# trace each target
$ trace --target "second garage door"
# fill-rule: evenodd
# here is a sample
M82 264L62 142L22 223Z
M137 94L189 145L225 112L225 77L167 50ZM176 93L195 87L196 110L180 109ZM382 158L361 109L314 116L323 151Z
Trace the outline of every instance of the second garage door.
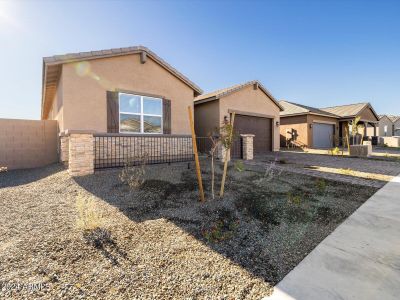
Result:
M334 125L318 123L314 123L313 126L313 147L316 148L328 148L332 147L333 142L334 126Z
M261 154L272 150L272 119L268 118L259 117L243 115L235 115L234 128L236 134L254 134L253 149L255 154Z

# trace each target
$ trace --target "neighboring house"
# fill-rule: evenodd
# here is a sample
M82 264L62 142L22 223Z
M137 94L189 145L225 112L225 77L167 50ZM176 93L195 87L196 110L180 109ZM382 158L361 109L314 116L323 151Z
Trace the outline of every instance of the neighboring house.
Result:
M356 117L359 116L361 124L365 125L365 130L363 134L367 136L370 132L372 137L376 135L375 128L378 121L378 116L372 107L369 103L363 103L323 108L316 108L290 102L286 101L279 101L284 110L281 114L280 128L281 146L287 146L289 143L295 146L313 148L329 148L342 141L345 136L345 126Z
M386 137L396 136L400 136L400 116L388 115L380 115L379 124L379 136L383 137L388 136Z
M60 133L73 130L89 130L104 133L141 133L190 134L190 129L187 119L187 107L192 106L194 97L202 93L200 88L146 47L131 47L53 56L44 58L43 69L42 120L57 120Z
M394 125L391 117L390 119L389 116L385 115L379 115L378 135L382 137L387 136L389 136L387 137L393 136L393 127Z
M254 134L254 152L256 154L279 150L279 131L280 113L283 109L280 105L265 87L259 81L252 81L226 88L202 95L196 97L194 102L196 135L206 137L214 133L216 129L220 127L224 120L229 120L233 112L235 112L234 128L236 135L245 134Z

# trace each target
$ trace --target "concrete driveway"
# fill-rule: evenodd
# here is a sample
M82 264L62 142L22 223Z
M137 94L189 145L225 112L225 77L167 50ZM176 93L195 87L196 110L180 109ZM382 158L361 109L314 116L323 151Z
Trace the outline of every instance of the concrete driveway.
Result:
M362 299L366 300L373 299L398 300L400 292L400 177L396 177L373 196L321 243L294 269L276 286L272 296L264 298L270 300L279 300L295 299L299 300L344 299Z

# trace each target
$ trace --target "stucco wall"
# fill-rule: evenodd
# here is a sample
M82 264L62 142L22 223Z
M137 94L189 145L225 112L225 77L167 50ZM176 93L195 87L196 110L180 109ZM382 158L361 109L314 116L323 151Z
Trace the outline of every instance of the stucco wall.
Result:
M290 132L294 131L296 135L296 140L301 144L308 146L308 124L307 115L301 115L299 116L295 116L281 117L280 122L280 133L281 147L286 146L286 139L290 136Z
M45 121L4 119L0 119L0 166L10 169L20 169L44 166L58 161L57 148L57 121Z
M207 137L214 132L213 131L221 126L219 116L219 100L211 101L205 103L194 105L194 113L195 127L196 135L200 137Z
M141 64L139 53L130 55L92 60L86 62L65 64L62 67L62 75L61 79L63 111L60 127L61 131L66 130L93 130L101 132L107 132L107 114L106 91L118 89L160 96L171 100L172 122L172 134L190 134L188 119L187 107L193 105L194 91L188 86L157 63L148 57L145 63Z
M219 112L220 120L219 124L223 122L224 116L229 116L229 109L252 113L256 113L273 117L272 125L273 129L273 151L279 151L280 147L280 140L279 127L275 125L277 121L280 122L280 115L279 117L280 110L278 106L260 89L258 87L255 91L252 86L248 86L227 96L223 97L218 101L220 101Z

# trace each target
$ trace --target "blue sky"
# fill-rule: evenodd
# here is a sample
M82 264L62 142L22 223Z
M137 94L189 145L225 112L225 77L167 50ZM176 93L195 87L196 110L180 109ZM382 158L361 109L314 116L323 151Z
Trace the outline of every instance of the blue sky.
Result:
M253 79L259 79L277 99L284 99L312 106L321 107L368 101L372 103L378 113L400 114L400 1L322 1L138 1L12 1L0 1L0 87L2 91L0 98L0 117L40 119L42 57L51 55L138 45L147 46L196 83L206 92Z

